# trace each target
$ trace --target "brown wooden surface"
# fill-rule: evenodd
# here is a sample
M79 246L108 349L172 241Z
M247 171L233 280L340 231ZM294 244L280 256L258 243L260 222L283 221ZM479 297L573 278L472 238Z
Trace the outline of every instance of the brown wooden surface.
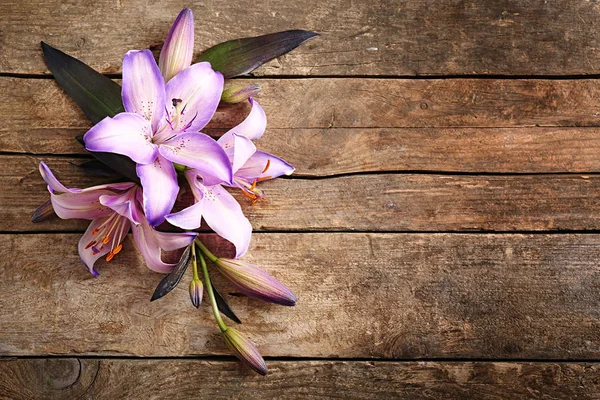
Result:
M0 358L0 398L361 398L452 399L599 398L600 318L600 77L600 7L592 1L385 1L232 2L148 3L140 0L80 2L4 0L0 6L0 146ZM238 195L257 233L246 260L257 263L290 286L300 299L294 309L267 305L240 296L224 280L215 279L244 323L240 327L269 359L270 377L256 377L230 358L206 304L198 312L189 304L186 283L158 302L147 301L161 276L146 269L132 242L110 263L99 262L100 278L94 279L81 267L75 245L87 222L54 220L35 225L28 222L32 211L48 197L36 165L45 160L69 187L100 183L98 178L85 177L74 164L88 159L74 137L85 132L91 124L48 75L38 43L43 39L117 79L123 54L131 48L150 48L157 54L175 14L185 5L196 13L196 51L226 39L296 28L316 30L324 35L264 66L239 82L258 82L263 89L258 99L268 115L268 130L257 146L285 158L297 167L296 177L265 183L268 199L251 207ZM248 107L221 108L205 132L217 136L242 119Z
M340 398L349 399L380 399L384 398L411 399L497 399L514 398L527 399L539 397L555 399L598 399L600 366L595 363L542 363L470 362L466 363L446 362L351 362L329 361L270 361L271 373L265 378L256 377L235 362L191 360L144 360L68 359L11 359L0 361L0 371L4 393L15 400L35 398L56 399L111 399L118 398L141 399L158 399L167 397L173 399L205 398L210 399L260 399L277 397L284 394L286 399Z
M265 356L287 357L417 359L439 358L476 359L598 359L600 355L600 235L579 235L385 234L255 234L246 260L259 264L286 283L300 298L295 308L280 307L230 295L231 304L244 323L240 328L250 335ZM109 263L98 262L99 278L94 278L80 265L75 247L79 234L0 235L0 292L5 293L2 309L4 323L0 332L1 353L8 355L84 355L169 356L223 355L230 354L216 331L209 308L193 309L184 284L158 302L147 302L162 275L147 271L129 239L125 251ZM225 294L236 292L219 279Z
M600 20L600 10L595 2L580 0L565 0L559 1L513 0L501 2L486 0L466 2L447 0L417 0L358 2L312 0L300 3L276 0L266 2L243 0L234 3L226 0L207 2L196 0L184 3L196 12L196 52L225 40L295 28L310 29L321 33L323 37L257 71L258 75L389 75L393 76L467 74L537 75L598 74L600 38L597 27ZM123 54L130 49L152 48L158 52L172 22L184 4L177 2L116 1L103 0L90 3L34 0L27 2L3 0L0 11L9 17L3 23L0 38L0 72L21 73L48 73L39 52L40 39L63 49L104 72L111 73L119 72Z

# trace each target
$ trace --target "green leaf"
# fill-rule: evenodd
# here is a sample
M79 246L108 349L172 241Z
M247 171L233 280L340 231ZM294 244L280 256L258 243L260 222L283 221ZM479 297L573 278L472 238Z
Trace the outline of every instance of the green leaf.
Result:
M121 98L121 87L115 82L78 60L45 43L41 42L45 60L56 81L78 105L92 123L96 123L107 117L111 117L124 111ZM96 158L110 168L136 183L140 182L136 172L136 164L129 158L118 154L98 152L89 152ZM78 141L83 144L83 140Z
M154 301L164 296L174 289L178 285L182 278L186 270L191 259L191 248L189 245L184 251L178 263L174 268L173 271L166 276L160 281L153 294L150 301Z
M294 49L308 40L320 35L314 32L302 30L291 30L256 37L239 39L228 41L214 46L204 51L200 56L198 61L206 61L210 62L213 69L222 73L225 78L230 78L248 73L265 63Z
M225 299L218 291L214 285L211 279L211 284L215 298L216 303L219 310L221 312L226 316L235 322L241 325L241 321L233 311Z
M94 124L109 116L113 116L124 111L121 98L121 87L109 78L99 73L82 62L41 41L44 57L47 65L58 83L73 99Z

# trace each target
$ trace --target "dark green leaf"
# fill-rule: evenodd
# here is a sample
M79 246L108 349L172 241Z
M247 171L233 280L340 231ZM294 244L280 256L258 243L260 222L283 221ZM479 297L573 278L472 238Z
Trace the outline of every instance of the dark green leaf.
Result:
M150 301L154 301L164 296L171 291L178 285L182 278L191 259L191 246L187 246L178 263L173 270L173 271L160 281L154 292Z
M103 163L96 159L77 164L78 163L70 163L77 166L87 173L98 176L109 178L118 179L123 177L120 174L107 166Z
M240 324L242 323L241 321L232 310L227 301L223 298L214 285L211 280L211 284L214 294L218 309L225 315L233 321Z
M45 43L41 42L45 60L56 81L79 106L91 122L95 124L108 116L111 117L124 111L121 99L121 87L115 82L78 60ZM118 154L89 152L97 159L134 182L139 183L139 179L136 174L135 163L127 157Z
M121 98L121 87L109 78L99 73L82 62L41 41L41 43L46 63L59 85L66 91L80 107L88 118L95 124L108 116L113 116L124 111Z
M222 73L225 78L230 78L248 73L265 63L294 49L308 40L320 35L314 32L302 30L291 30L256 37L239 39L228 41L212 47L204 51L200 56L198 61L206 61L210 62L213 69Z
M141 184L136 172L136 164L129 158L119 154L103 152L88 152L102 163L117 173L127 178L134 183ZM77 136L76 138L81 144L85 146L82 136Z

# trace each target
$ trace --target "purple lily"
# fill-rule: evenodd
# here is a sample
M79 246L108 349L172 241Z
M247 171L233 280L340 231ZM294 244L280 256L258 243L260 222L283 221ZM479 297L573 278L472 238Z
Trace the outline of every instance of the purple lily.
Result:
M165 217L168 222L183 229L196 229L200 227L202 218L219 235L234 244L236 251L236 258L243 256L247 250L251 239L252 227L235 198L219 184L211 185L217 179L197 170L187 170L185 174L195 200L195 204L178 212L169 214ZM268 153L258 151L250 139L258 138L262 135L266 127L266 118L264 112L258 103L250 99L252 106L251 112L244 121L223 135L217 142L223 148L229 159L234 173L233 184L225 183L225 185L240 188L244 194L255 201L265 196L256 186L257 182L278 177L284 174L288 175L294 171L293 167L281 159Z
M93 220L80 240L78 247L80 258L89 271L94 275L98 275L94 268L94 263L105 255L107 263L122 250L122 242L131 227L135 241L149 268L157 272L168 273L176 265L163 262L161 258L161 250L172 251L188 246L196 237L196 233L170 233L158 232L151 227L144 216L141 205L142 197L142 189L134 183L117 183L96 186L84 189L66 188L54 175L45 163L41 162L39 167L42 177L48 186L54 211L61 219L88 219Z
M84 136L86 147L89 151L118 153L127 156L137 163L137 173L142 183L144 212L151 226L156 226L164 221L164 216L172 210L178 191L177 176L173 162L201 171L214 180L212 184L223 182L231 182L232 176L231 166L225 153L216 141L203 133L198 133L211 119L219 103L223 87L223 77L219 72L215 72L207 62L194 64L176 75L166 84L150 50L130 51L125 55L123 63L122 98L126 112L105 118L89 130Z
M280 158L268 153L257 150L252 141L260 138L266 130L266 118L263 108L250 97L251 111L244 121L224 134L217 142L225 151L232 165L233 179L231 184L223 183L227 186L240 188L245 196L250 198L253 204L258 200L264 198L264 192L255 186L260 182L276 178L283 175L290 175L295 171L294 167Z

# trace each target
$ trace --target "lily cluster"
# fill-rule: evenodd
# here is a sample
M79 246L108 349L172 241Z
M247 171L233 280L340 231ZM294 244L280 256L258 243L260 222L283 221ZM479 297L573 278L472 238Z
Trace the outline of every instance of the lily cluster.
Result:
M266 129L266 114L254 97L259 88L255 85L232 87L224 92L224 76L207 62L192 63L194 44L193 12L185 8L178 16L167 37L157 64L151 50L131 50L123 58L122 100L124 112L102 119L83 136L86 149L92 152L112 153L126 156L134 162L139 182L119 182L81 189L64 187L44 162L40 163L40 172L48 187L52 209L62 219L78 218L92 220L77 246L84 266L96 277L95 263L101 258L109 262L122 251L124 238L130 230L137 246L149 268L154 271L169 274L163 281L160 297L172 289L180 279L188 264L192 264L193 276L189 288L192 305L199 307L206 289L218 325L226 342L235 355L260 374L266 374L267 368L263 359L250 341L223 321L219 311L229 307L218 304L223 301L211 282L206 259L243 294L265 301L288 306L296 305L296 297L288 288L263 270L239 259L247 252L250 243L252 228L240 205L227 188L241 191L251 204L265 197L260 182L291 174L295 169L283 159L257 149L253 141L261 137ZM250 112L243 121L216 140L201 132L213 117L220 102L249 102ZM221 237L232 243L235 248L235 258L227 259L215 256L199 238L196 231L203 221ZM178 264L163 261L163 252L182 250L183 254ZM191 192L194 202L174 211L175 202L185 192ZM34 219L49 215L47 205L38 211ZM166 233L162 227L173 225Z

